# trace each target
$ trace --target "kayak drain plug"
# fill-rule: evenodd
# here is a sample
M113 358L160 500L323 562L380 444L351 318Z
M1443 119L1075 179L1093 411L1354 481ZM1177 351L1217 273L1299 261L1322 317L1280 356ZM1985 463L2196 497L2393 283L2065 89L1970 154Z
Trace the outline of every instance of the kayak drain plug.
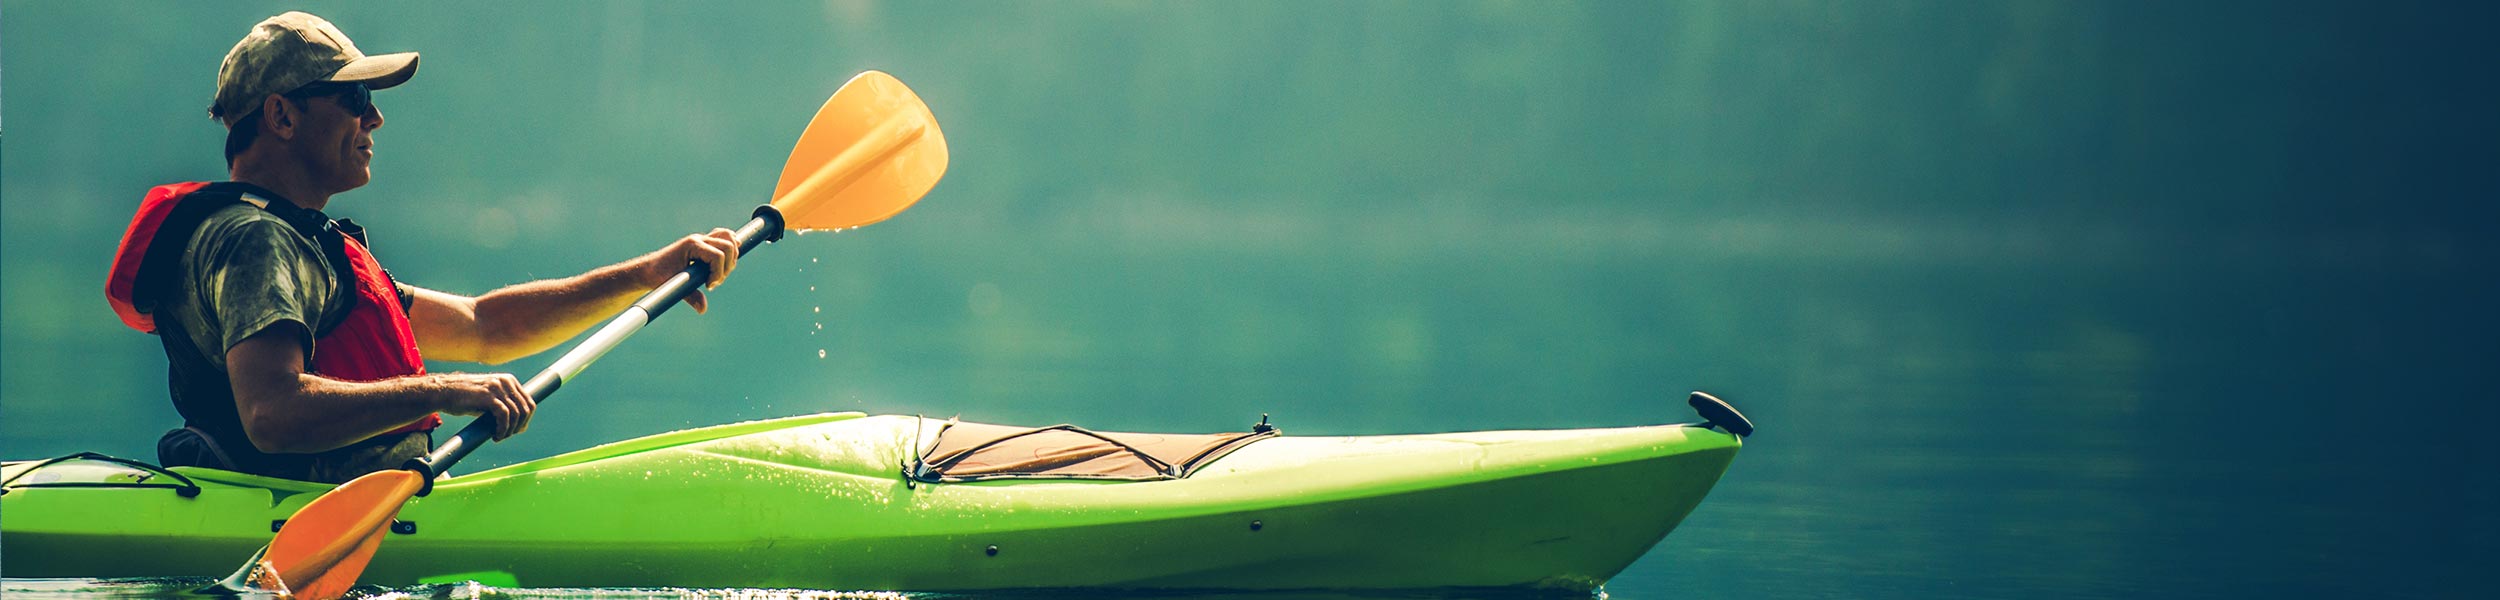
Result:
M1263 529L1263 522L1260 520L1254 520L1249 524L1249 529L1255 532Z
M985 550L986 555L994 557L999 553L999 548L995 545L988 545Z

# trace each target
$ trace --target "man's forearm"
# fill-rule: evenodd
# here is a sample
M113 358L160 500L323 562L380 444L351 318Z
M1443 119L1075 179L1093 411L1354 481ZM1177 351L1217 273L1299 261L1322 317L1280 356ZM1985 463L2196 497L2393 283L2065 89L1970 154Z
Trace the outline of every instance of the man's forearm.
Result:
M345 382L299 372L287 380L259 383L237 381L238 415L253 446L266 453L316 453L343 447L406 425L437 411L442 387L427 377L406 377L367 383Z
M479 343L478 358L489 364L498 364L549 349L624 309L650 288L642 271L629 262L592 270L574 277L517 284L498 289L476 298L473 308Z

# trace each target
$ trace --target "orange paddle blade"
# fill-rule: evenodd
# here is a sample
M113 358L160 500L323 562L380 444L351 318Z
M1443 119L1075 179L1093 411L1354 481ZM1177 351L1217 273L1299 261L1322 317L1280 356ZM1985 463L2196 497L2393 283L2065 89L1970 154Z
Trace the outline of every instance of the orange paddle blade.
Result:
M264 558L275 569L281 581L299 598L323 599L339 597L352 587L376 550L396 513L423 485L422 475L409 471L393 470L368 474L341 485L313 500L286 522L270 544Z
M326 569L304 576L311 577L310 581L294 580L283 580L281 585L290 585L294 598L301 600L329 600L342 597L356 585L364 569L377 550L387 532L387 517L384 527L377 527L370 532L341 558Z
M937 122L925 103L898 79L880 71L866 71L854 77L830 98L813 118L785 164L771 204L782 213L787 228L797 230L831 230L857 227L881 221L908 208L936 185L948 166L948 151Z

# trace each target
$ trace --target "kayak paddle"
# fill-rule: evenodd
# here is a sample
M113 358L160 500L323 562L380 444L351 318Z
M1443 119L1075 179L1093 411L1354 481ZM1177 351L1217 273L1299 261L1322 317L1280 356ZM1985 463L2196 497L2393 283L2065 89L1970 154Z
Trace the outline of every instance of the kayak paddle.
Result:
M785 163L771 203L756 208L752 219L734 233L742 256L762 244L780 239L785 230L842 230L880 222L906 209L933 188L948 166L948 152L936 120L923 101L899 80L880 71L865 71L844 84L815 114ZM400 469L372 473L347 482L313 500L284 523L271 543L236 573L202 592L291 592L299 598L338 598L352 587L380 543L398 509L413 497L429 494L435 479L493 436L493 425L481 416L428 455L410 461ZM524 384L524 391L541 403L590 364L708 281L710 266L697 261L635 303Z

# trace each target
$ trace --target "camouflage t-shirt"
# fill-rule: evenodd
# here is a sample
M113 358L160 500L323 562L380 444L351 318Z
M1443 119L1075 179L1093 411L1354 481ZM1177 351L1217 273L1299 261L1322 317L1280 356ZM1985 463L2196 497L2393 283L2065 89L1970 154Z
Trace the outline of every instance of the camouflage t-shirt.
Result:
M209 364L225 369L225 352L242 341L284 321L301 325L299 339L308 362L314 350L312 334L331 319L343 317L351 299L318 244L272 213L250 204L238 204L217 210L205 219L187 246L169 303L157 314L173 316Z

